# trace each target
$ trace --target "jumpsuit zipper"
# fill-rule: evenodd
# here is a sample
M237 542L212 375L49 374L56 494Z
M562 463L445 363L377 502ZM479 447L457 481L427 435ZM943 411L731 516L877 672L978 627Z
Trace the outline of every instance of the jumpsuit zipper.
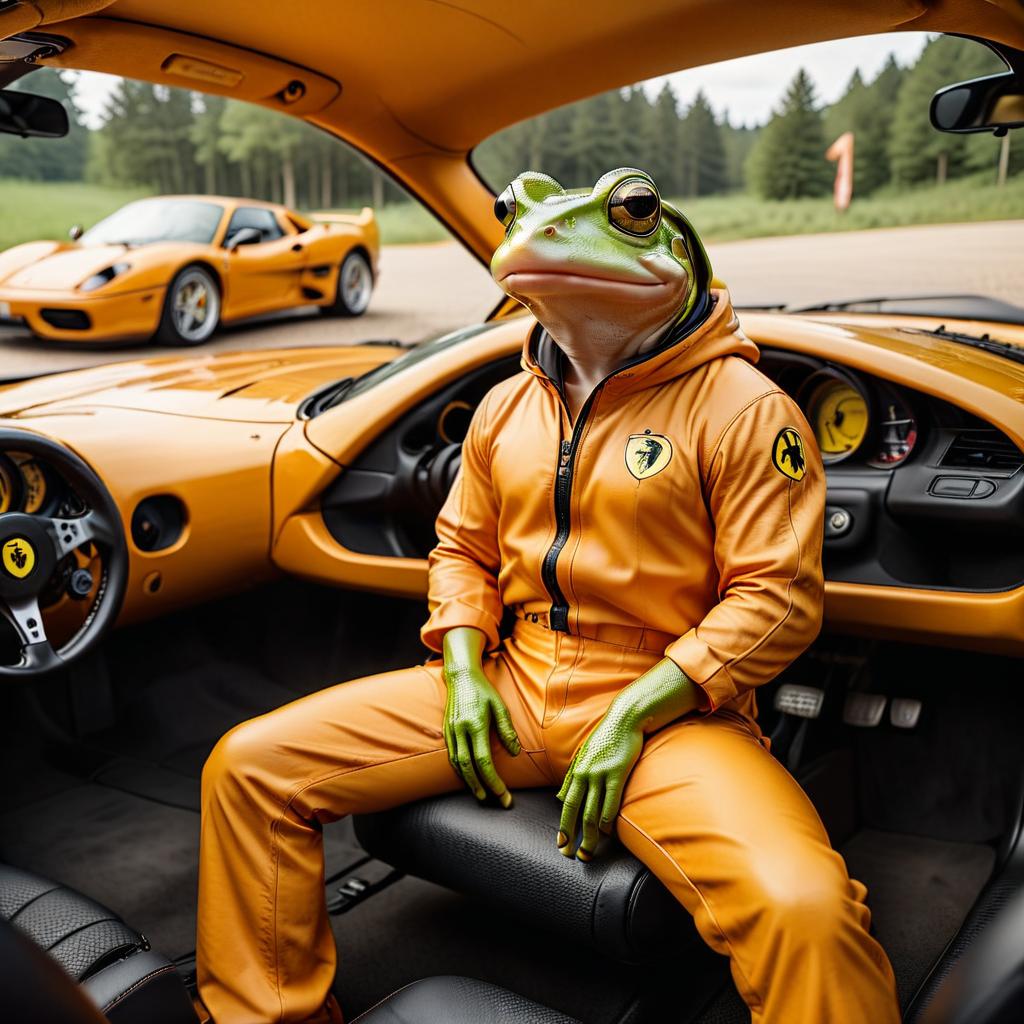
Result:
M632 359L607 375L593 390L582 407L573 426L571 440L561 440L554 498L556 535L542 562L542 581L552 601L549 613L549 626L552 630L569 633L569 610L568 603L557 579L557 560L568 539L570 531L570 503L572 482L576 456L587 418L597 397L607 382L623 371L641 364L661 351L660 347ZM703 306L694 310L686 320L671 329L670 336L682 331L681 337L685 337L704 323L713 308L706 297ZM553 384L568 416L568 404L560 384L547 378Z
M598 394L606 381L602 381L591 393L581 409L573 428L571 439L561 441L554 498L556 525L556 535L544 558L542 565L542 578L552 602L549 614L549 625L552 630L568 633L568 603L557 579L557 560L569 537L571 516L570 506L572 481L576 455L588 415ZM559 389L560 397L565 401Z

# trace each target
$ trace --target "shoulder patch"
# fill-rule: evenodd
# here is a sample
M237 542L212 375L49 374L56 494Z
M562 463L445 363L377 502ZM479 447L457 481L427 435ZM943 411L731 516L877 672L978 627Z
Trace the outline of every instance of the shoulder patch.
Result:
M785 427L779 431L774 440L771 452L771 461L775 468L786 477L797 482L803 479L806 471L806 461L804 445L799 433L794 427Z

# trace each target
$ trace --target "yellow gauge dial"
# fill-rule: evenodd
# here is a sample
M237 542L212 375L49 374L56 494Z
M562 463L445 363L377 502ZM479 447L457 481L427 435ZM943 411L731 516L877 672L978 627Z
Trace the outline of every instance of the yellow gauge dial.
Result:
M24 485L23 511L32 514L39 512L45 502L47 494L47 486L45 474L39 464L32 459L20 463L19 468Z
M814 431L824 461L836 461L856 451L863 441L868 431L869 415L867 403L863 394L851 384L839 378L832 377L819 383L811 393L807 406L807 417Z
M7 468L4 464L0 463L0 515L11 510L13 499L13 488L14 482Z

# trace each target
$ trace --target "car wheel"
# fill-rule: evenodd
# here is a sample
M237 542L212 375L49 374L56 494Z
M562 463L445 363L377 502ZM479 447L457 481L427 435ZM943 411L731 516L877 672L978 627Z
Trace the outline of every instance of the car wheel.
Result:
M203 267L195 265L184 268L177 273L168 288L159 326L154 340L161 345L193 346L202 344L209 340L217 328L220 318L221 300L219 288L211 273Z
M354 251L348 254L343 261L339 271L335 300L330 306L322 307L324 312L330 315L346 316L353 317L362 315L368 307L373 291L373 271L367 258L363 253Z

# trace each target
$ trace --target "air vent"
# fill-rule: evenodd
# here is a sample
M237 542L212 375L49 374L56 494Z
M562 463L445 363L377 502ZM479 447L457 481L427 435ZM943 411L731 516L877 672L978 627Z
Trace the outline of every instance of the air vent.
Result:
M1020 469L1024 462L1024 456L1011 439L996 429L963 430L954 439L941 460L941 466L949 467L971 468L981 470L996 471L1010 474Z

